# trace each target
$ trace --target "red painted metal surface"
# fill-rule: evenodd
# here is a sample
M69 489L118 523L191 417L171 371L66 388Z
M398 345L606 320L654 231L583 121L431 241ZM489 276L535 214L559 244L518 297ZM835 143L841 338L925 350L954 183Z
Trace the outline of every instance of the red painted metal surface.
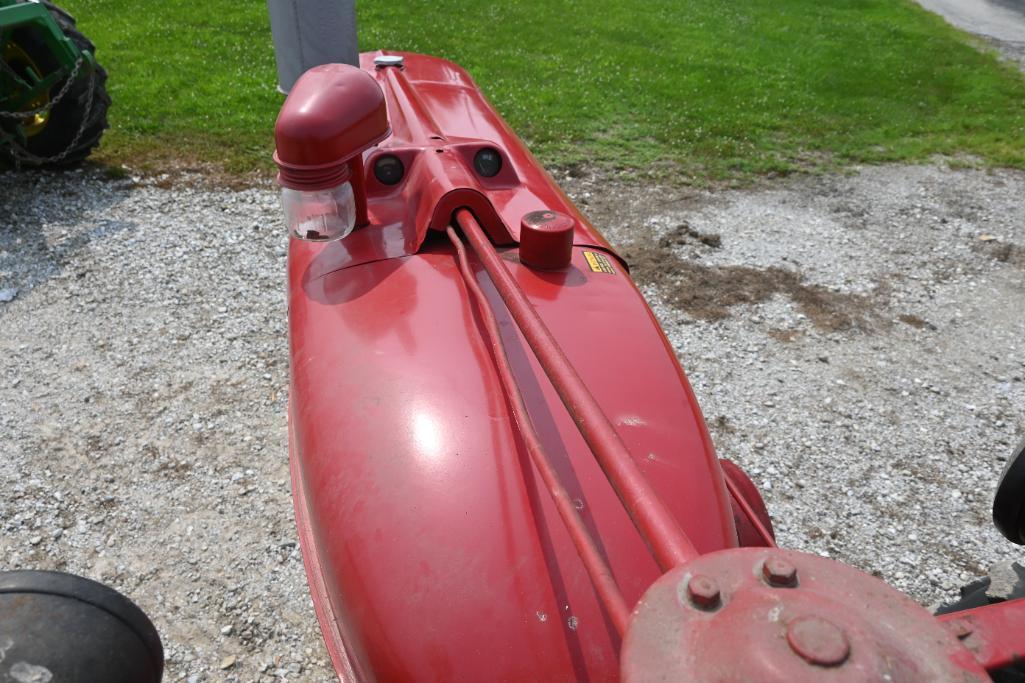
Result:
M275 125L276 150L274 158L279 167L278 180L281 185L296 190L315 190L331 188L349 180L353 189L355 208L355 225L361 228L369 224L363 152L388 136L390 132L383 92L368 74L357 68L343 64L327 64L310 69L299 78L280 112Z
M698 555L692 543L640 470L610 421L538 314L508 270L469 210L464 209L457 212L455 217L530 347L616 492L635 525L650 547L661 568L668 569L682 564Z
M320 189L336 185L349 175L348 162L389 135L389 124L383 94L371 76L357 68L342 64L328 64L310 69L298 79L280 112L275 125L276 148L274 158L280 169L280 181L295 189Z
M1025 598L963 611L945 614L937 618L952 632L986 669L992 670L1015 664L1022 665L1025 660Z
M505 403L489 350L478 329L453 254L439 248L410 258L375 262L320 278L291 296L294 446L304 484L304 504L322 561L312 568L331 588L331 613L355 635L346 642L351 655L381 676L489 677L495 670L516 678L614 675L619 643L547 491L534 473ZM511 263L523 280L533 279L541 294L535 301L599 399L652 482L702 551L735 542L725 496L695 408L668 351L626 277L594 274L559 300L563 288ZM496 311L516 376L543 443L606 558L629 605L660 573L555 393L512 324L488 279L478 276ZM614 346L593 345L615 322L633 332ZM632 386L624 378L645 374L663 379L646 387ZM587 265L579 250L573 257L577 275ZM572 315L574 299L590 313L583 317Z
M528 413L507 356L496 317L486 296L477 283L467 257L465 248L453 228L449 228L448 235L456 250L461 273L478 306L478 310L484 321L496 366L517 427L534 465L544 481L596 590L618 633L624 633L630 612L610 570L597 545L576 509L572 498L560 480L550 457L545 451Z
M771 547L776 545L771 520L764 502L757 488L742 468L728 460L720 460L725 482L734 508L734 518L741 546L766 546Z
M392 135L382 144L364 155L369 170L381 155L398 156L407 171L402 184L385 186L370 171L364 176L371 205L372 230L358 230L341 242L303 246L303 258L313 261L307 275L311 279L332 271L372 261L417 253L431 229L445 231L456 208L469 207L496 244L512 245L517 242L521 216L534 210L547 209L566 214L574 219L574 246L593 246L611 252L607 243L536 162L530 153L492 108L465 71L449 61L401 52L406 66L374 69L373 60L380 52L361 54L361 65L383 89ZM490 179L475 174L472 161L478 150L489 147L499 149L504 157L500 173Z
M771 524L754 484L733 464L716 460L693 395L660 328L612 251L534 162L461 69L441 60L405 54L405 67L345 73L343 81L365 91L360 115L341 112L353 98L309 97L314 112L286 104L283 175L323 177L340 149L369 144L372 113L385 101L393 133L378 148L343 160L367 195L359 231L337 243L292 242L288 258L292 383L289 442L297 524L317 615L337 671L344 680L546 680L553 679L700 680L986 680L985 672L1022 659L1025 602L1008 603L935 619L908 598L865 574L826 559L776 548L732 548L737 544L774 546ZM368 171L383 153L397 156L407 171L401 183L386 187ZM483 148L499 151L502 169L489 179L474 173L473 156ZM571 230L537 230L517 221L528 213L559 216ZM296 153L303 116L324 126ZM325 143L320 164L310 140L352 133ZM461 226L476 256L470 257L450 223ZM324 133L348 116L347 128Z
M465 285L456 253L442 232L458 208L469 207L493 242L503 246L504 266L560 345L611 423L637 468L700 553L737 545L730 500L696 402L661 330L615 255L538 166L461 69L441 60L405 54L405 67L371 71L385 95L393 135L366 155L369 225L337 243L291 242L289 256L289 294L292 373L291 438L298 522L318 613L336 667L363 678L448 680L616 678L620 638L530 453L505 393L480 313ZM627 604L633 605L661 572L477 258L468 265L494 312L510 366L537 437ZM520 264L515 246L521 216L542 208L565 213L575 220L571 264L545 273ZM401 158L407 173L399 186L384 186L369 171L381 153ZM475 176L472 155L486 145L503 154L503 170L492 179ZM608 268L592 269L597 253ZM364 55L364 69L370 71L373 55Z
M343 624L334 614L331 599L331 590L321 569L322 565L317 544L306 508L306 499L300 460L294 448L295 440L293 429L292 411L290 402L288 423L289 431L289 467L292 486L293 506L304 564L307 569L308 583L318 621L321 625L326 646L331 656L334 667L341 681L370 680L363 670L359 675L353 667L354 663L346 651L345 642L355 640L351 635L347 637L342 635Z
M666 574L647 592L634 612L622 650L622 677L624 681L735 681L786 682L810 680L849 681L989 681L982 665L948 628L909 598L875 578L843 564L813 555L780 549L741 548L707 554Z
M566 267L572 259L573 235L574 220L567 215L541 209L524 215L520 223L519 246L519 258L525 264L535 269L548 270L558 270Z

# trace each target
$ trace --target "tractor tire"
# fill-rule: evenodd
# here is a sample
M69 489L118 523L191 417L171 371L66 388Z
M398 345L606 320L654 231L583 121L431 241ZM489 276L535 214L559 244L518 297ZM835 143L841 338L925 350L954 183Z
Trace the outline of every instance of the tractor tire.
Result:
M21 165L54 167L74 165L85 159L98 144L103 133L108 127L107 112L111 102L106 90L107 73L98 63L92 78L79 74L61 101L52 107L44 128L28 138L23 149L33 157L17 159ZM57 61L41 39L29 28L14 31L11 38L46 74L60 67ZM95 54L94 44L79 31L72 16L49 1L43 0L43 4L68 38L81 50L87 50ZM51 97L59 92L66 82L58 82L51 90ZM13 150L8 150L9 155L18 156ZM75 139L81 128L81 135Z
M1009 600L1025 598L1025 567L1018 563L999 563L990 568L988 575L965 586L960 589L960 598L954 602L943 605L936 610L937 615L954 613L961 611L989 605ZM1025 664L1017 664L989 673L996 683L1025 683Z

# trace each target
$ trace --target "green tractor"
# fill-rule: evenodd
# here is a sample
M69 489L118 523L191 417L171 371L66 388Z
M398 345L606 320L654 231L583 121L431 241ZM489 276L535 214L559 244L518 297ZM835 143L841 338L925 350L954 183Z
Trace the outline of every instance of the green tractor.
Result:
M78 31L72 16L46 0L0 0L0 156L17 166L61 166L74 164L86 158L97 144L107 126L107 110L111 102L105 88L107 73L95 60L93 44Z

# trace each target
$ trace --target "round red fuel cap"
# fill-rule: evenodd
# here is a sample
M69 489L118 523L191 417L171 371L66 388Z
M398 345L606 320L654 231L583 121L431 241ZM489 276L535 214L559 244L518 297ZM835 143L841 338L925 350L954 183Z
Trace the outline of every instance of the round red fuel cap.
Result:
M520 234L520 261L533 268L544 270L556 270L568 266L572 257L574 219L568 215L549 210L540 210L525 214L521 219Z

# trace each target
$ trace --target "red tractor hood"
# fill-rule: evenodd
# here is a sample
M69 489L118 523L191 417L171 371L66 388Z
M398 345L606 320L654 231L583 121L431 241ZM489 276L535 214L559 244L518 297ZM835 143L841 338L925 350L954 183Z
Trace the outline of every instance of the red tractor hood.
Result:
M610 419L638 465L701 553L738 545L729 500L699 409L672 349L621 262L548 177L486 101L464 70L441 59L406 54L403 68L372 66L374 54L363 55L363 69L375 76L385 93L393 135L366 155L370 225L330 245L291 240L289 264L291 366L290 437L296 513L314 601L336 668L345 675L367 680L540 680L618 677L620 644L550 498L529 459L511 415L478 314L443 232L456 208L469 206L502 252L507 266ZM631 607L661 573L485 273L471 261L499 320L515 376L541 439ZM562 212L576 219L572 264L561 271L536 271L518 262L519 217L539 208ZM485 145L501 151L508 175L494 180L473 173L472 153ZM373 179L373 161L386 152L401 157L407 170L402 184L390 188Z

